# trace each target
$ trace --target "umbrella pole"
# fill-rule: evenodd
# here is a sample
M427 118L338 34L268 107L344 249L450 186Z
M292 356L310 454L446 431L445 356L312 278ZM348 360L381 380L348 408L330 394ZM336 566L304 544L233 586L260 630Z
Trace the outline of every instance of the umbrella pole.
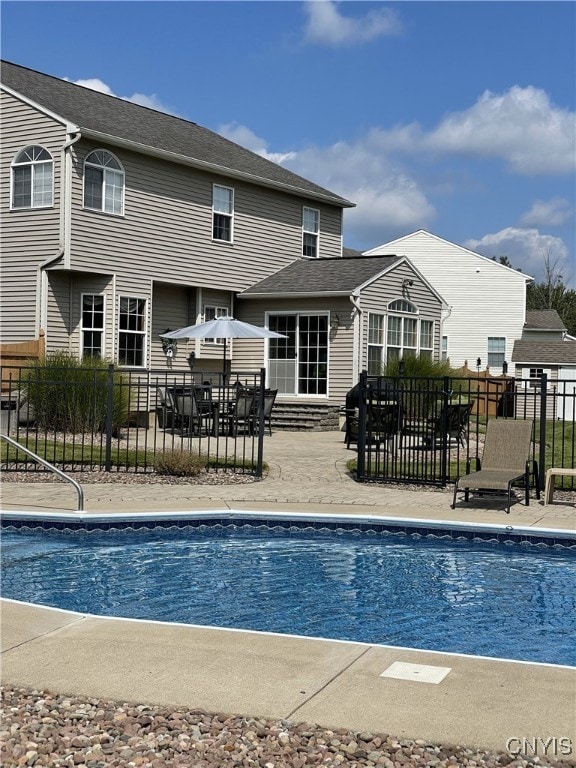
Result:
M226 360L227 339L224 337L223 359L223 387L226 387L227 381Z

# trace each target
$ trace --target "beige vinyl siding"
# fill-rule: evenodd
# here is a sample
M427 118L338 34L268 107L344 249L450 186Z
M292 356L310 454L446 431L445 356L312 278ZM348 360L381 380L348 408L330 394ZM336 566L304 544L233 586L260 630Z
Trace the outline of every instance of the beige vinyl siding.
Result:
M194 342L188 342L184 340L178 340L176 346L176 353L172 359L167 358L163 350L160 335L168 329L173 330L195 324L196 320L196 290L183 287L155 282L153 286L150 351L150 362L151 368L159 370L184 369L188 368L188 353L194 349Z
M329 331L328 397L322 401L343 405L346 393L354 384L352 366L352 356L354 331L353 318L353 306L348 298L320 297L316 298L290 299L275 299L271 301L250 299L238 301L236 314L239 319L264 328L266 313L337 313L339 317L339 328L335 331ZM264 366L265 340L235 340L234 345L234 361L233 368L237 370L258 370Z
M169 276L172 283L184 285L205 286L217 285L224 290L240 291L280 268L301 255L302 206L310 203L306 199L121 150L108 147L123 165L126 174L125 215L118 216L82 209L83 163L86 154L99 145L80 142L74 148L76 156L73 190L73 215L72 266L78 268L97 263L99 269L140 279ZM212 186L214 182L233 187L235 195L233 243L212 242ZM338 256L341 252L341 208L321 205L321 253L325 256Z
M49 290L48 295L48 320L47 351L65 350L74 356L79 356L81 351L81 298L83 294L92 294L105 295L104 357L111 360L114 329L113 307L114 303L113 277L86 273L72 273L60 270L48 271Z
M71 353L72 349L70 334L72 325L71 310L72 279L70 273L61 271L48 271L47 277L48 281L46 350L47 354L60 350Z
M37 311L37 282L39 265L57 255L59 246L59 196L61 149L66 137L63 126L2 90L1 97L2 121L2 139L0 200L2 220L0 247L2 254L2 279L0 283L0 300L2 308L2 342L19 342L36 338L40 321ZM41 145L51 153L54 163L53 181L54 187L53 207L10 210L11 178L11 164L18 151L33 144Z
M361 368L365 369L367 365L368 316L370 312L388 315L388 303L393 300L402 299L409 301L418 308L417 318L434 321L434 347L433 356L436 361L439 357L441 326L442 302L428 287L417 273L411 268L410 264L405 262L394 268L362 290L360 299L362 311L362 335ZM403 290L402 284L404 279L413 280L413 286Z
M487 362L488 354L488 337L506 337L506 360L510 362L514 340L521 337L524 322L526 283L524 276L499 264L428 233L421 231L374 249L369 253L395 253L408 258L444 299L450 308L444 323L444 335L448 335L448 355L452 367L461 367L466 360L470 367L475 367L476 359L480 357L483 369ZM499 374L501 369L493 369L492 373Z

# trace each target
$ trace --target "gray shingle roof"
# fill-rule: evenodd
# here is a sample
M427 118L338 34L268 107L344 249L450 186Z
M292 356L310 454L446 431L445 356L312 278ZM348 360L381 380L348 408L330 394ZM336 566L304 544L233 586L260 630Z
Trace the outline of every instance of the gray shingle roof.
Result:
M239 296L254 297L261 295L276 295L338 293L351 295L354 290L396 263L402 258L394 255L365 257L364 256L310 259L297 260L242 292Z
M569 364L576 365L576 341L569 340L540 342L533 341L515 340L512 355L512 361L516 363L525 363L556 364Z
M228 171L257 183L282 187L290 191L321 199L340 207L352 207L353 203L323 188L195 123L145 107L11 63L1 61L1 79L3 84L82 129L138 144L145 148L172 154L176 163L181 158L210 166L214 170L221 169L224 174Z
M524 328L534 330L556 330L561 331L566 329L565 325L556 310L530 310L526 312L526 318Z

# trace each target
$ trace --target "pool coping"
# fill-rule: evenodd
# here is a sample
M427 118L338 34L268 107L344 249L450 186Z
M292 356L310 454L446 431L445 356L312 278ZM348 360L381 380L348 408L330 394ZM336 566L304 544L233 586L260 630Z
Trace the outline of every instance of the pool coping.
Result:
M475 522L461 522L445 519L421 518L363 514L340 514L266 510L262 511L241 510L224 507L220 509L185 511L112 513L17 511L4 510L0 512L0 527L16 522L20 528L25 523L38 523L38 527L64 529L68 527L74 529L85 528L100 530L118 526L135 529L206 524L259 525L288 528L308 523L314 528L325 528L367 531L380 531L421 536L478 539L489 541L541 544L566 548L576 548L576 531L556 528Z

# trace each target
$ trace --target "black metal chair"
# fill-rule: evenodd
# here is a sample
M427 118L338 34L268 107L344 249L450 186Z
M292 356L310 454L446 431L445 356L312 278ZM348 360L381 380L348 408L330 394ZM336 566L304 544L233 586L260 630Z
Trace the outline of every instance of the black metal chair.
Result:
M397 436L401 438L402 426L402 409L400 403L377 402L366 406L366 445L378 447L385 442L388 449L392 441ZM350 415L347 416L345 437L348 450L352 442L358 443L359 431L359 414Z
M228 411L220 414L220 432L224 431L226 434L236 437L240 431L247 432L252 435L254 428L254 408L255 398L254 391L239 387L236 392L236 397L232 402Z
M444 407L438 416L427 419L427 430L424 437L425 445L433 450L442 446L442 438L445 428L449 446L452 440L456 441L465 449L466 443L469 419L473 407L473 403L448 403L445 411Z

